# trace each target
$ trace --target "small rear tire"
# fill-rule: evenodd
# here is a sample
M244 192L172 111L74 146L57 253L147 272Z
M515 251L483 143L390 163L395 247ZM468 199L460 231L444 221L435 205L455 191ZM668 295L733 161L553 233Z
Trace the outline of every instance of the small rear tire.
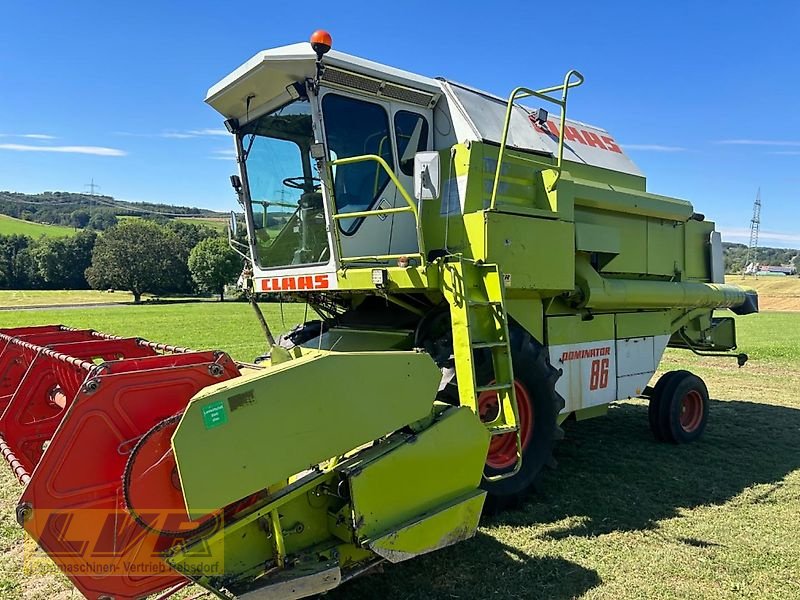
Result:
M661 400L665 388L672 378L679 374L688 374L689 371L669 371L661 376L654 387L650 389L649 394L648 418L650 429L657 441L662 442L668 441L660 425L659 419Z
M674 371L663 376L654 389L649 412L651 428L656 438L662 441L677 444L690 443L701 437L707 424L709 407L709 396L707 388L702 379L687 371Z

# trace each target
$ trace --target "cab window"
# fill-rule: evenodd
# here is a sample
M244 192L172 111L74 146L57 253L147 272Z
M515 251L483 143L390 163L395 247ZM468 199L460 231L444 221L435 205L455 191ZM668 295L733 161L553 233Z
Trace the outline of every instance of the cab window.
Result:
M401 172L408 176L413 176L414 156L418 152L427 150L428 142L428 124L423 116L409 111L397 111L394 117L394 123L399 165Z
M388 115L382 106L370 102L329 93L321 100L328 147L332 157L341 158L371 154L378 155L386 161L390 169L394 169ZM336 166L333 178L335 205L338 213L365 211L373 205L388 183L389 177L385 170L373 160ZM356 228L358 219L340 221L343 231L349 233Z

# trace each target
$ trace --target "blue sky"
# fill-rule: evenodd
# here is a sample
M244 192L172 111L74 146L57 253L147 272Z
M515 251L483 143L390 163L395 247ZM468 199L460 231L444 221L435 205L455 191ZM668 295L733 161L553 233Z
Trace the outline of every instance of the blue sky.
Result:
M648 177L649 191L692 200L697 210L716 220L727 241L746 240L755 191L762 187L762 243L800 248L800 113L797 109L800 90L799 2L563 2L553 9L535 3L437 2L314 2L264 2L239 4L198 0L193 2L49 0L36 2L3 2L0 18L0 188L34 193L46 190L83 191L92 177L106 194L122 199L161 201L227 210L236 205L227 178L234 170L229 139L221 134L221 118L202 102L207 88L261 49L305 40L316 27L331 30L336 49L430 76L440 75L503 95L519 84L541 87L558 82L568 68L579 68L587 82L571 96L570 117L607 128Z

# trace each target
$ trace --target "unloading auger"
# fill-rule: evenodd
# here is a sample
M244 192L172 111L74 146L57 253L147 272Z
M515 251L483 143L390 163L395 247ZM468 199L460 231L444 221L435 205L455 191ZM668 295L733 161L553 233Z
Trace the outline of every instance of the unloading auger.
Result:
M384 562L398 563L473 537L482 511L502 509L522 498L552 460L563 421L601 416L613 400L649 397L649 421L657 441L688 443L700 437L708 420L709 394L702 380L687 371L672 371L649 386L666 346L736 359L735 319L716 311L730 310L741 315L757 311L757 295L725 283L721 240L713 225L688 202L647 193L645 178L606 130L566 119L567 97L584 77L571 70L562 83L545 89L517 88L506 100L446 79L431 79L331 50L330 34L315 31L311 41L261 52L210 89L206 101L222 114L235 142L240 173L231 178L244 214L248 242L239 242L237 216L233 214L228 239L248 264L241 282L250 295L273 294L307 303L320 317L283 334L260 364L238 363L222 352L192 350L57 325L0 330L0 451L24 487L16 519L86 597L95 600L163 598L194 582L220 598L295 599L326 592Z

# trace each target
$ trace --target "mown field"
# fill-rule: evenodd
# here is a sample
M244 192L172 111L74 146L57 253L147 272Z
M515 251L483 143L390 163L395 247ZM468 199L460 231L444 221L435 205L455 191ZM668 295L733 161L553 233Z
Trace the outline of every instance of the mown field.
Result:
M124 303L132 301L132 296L127 292L108 293L104 291L90 290L71 290L67 291L57 290L0 290L0 309L8 308L31 307L61 305L75 305L105 303Z
M641 598L729 599L764 598L797 599L800 595L800 347L800 314L775 312L738 318L741 351L749 352L752 361L740 370L732 359L699 359L685 352L669 351L662 365L664 369L691 368L706 380L713 399L709 428L700 443L682 447L657 444L648 431L646 402L630 401L616 404L605 418L567 424L566 439L557 447L558 469L547 473L540 492L530 497L520 509L484 520L474 540L361 578L326 596L332 600L485 599L590 599L637 600ZM258 328L246 303L196 304L0 312L0 327L58 322L200 348L220 347L240 359L250 359L265 349ZM13 517L19 487L6 468L0 470L0 598L79 598L58 573L22 575L22 534ZM272 305L264 308L275 329L284 329L305 318L302 305Z
M15 234L22 235L26 235L35 238L43 235L50 237L63 237L72 235L76 232L73 228L56 225L46 225L27 221L0 214L0 235L11 235Z
M725 282L757 290L760 298L761 310L790 311L800 311L800 277L763 276L757 277L750 276L744 277L737 275L728 275Z

